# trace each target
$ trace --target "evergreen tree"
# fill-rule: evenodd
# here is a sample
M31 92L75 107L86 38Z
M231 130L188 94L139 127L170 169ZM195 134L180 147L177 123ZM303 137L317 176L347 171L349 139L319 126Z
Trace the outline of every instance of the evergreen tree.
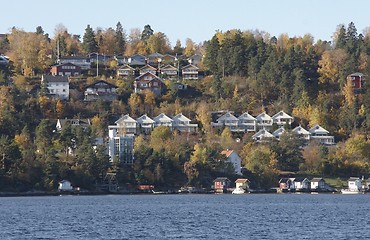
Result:
M173 50L174 54L178 55L182 55L182 53L184 49L181 45L181 41L178 39L176 42L175 46Z
M126 44L126 38L125 33L123 29L122 25L119 21L116 26L115 34L116 38L116 44L117 42L116 50L115 52L120 55L124 53L125 52Z
M216 100L220 98L221 98L222 94L222 83L220 75L217 73L216 73L213 78L212 86L215 98L216 98Z
M338 34L336 40L335 48L337 49L339 48L344 49L346 46L347 39L346 32L344 25L341 25L339 29Z
M40 26L39 25L36 29L36 34L41 35L45 34L44 33L44 31L42 27Z
M85 34L84 32L82 47L85 53L90 53L99 51L98 50L98 45L96 40L94 31L93 30L90 26L91 25L87 25L87 27L85 30Z
M214 74L220 73L220 69L219 65L217 61L219 53L220 45L218 39L216 35L214 35L206 47L206 51L204 61L205 66Z
M150 25L145 25L143 31L142 30L141 41L142 39L145 43L154 33L154 32L151 27Z

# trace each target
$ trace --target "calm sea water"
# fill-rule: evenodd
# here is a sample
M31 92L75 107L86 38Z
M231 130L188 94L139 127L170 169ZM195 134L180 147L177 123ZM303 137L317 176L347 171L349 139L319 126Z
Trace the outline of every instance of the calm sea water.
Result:
M315 195L303 194L299 195L293 194L203 195L192 195L131 195L85 196L36 197L18 197L0 198L0 239L177 239L323 239L370 239L370 195L341 195L321 194Z

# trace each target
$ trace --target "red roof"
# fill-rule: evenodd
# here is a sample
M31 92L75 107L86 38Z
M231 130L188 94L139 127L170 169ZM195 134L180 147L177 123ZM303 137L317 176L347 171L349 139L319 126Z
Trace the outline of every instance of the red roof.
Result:
M247 179L238 179L234 182L237 183L246 183L250 181Z
M227 156L225 157L229 157L233 151L234 150L230 150L226 149L228 150L224 150L220 153Z

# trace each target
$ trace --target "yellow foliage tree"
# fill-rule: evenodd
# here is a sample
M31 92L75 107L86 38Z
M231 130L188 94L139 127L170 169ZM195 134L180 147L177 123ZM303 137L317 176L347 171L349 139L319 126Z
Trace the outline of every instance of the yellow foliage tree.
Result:
M103 136L104 134L104 130L103 121L99 115L95 115L91 120L92 131L98 136Z
M149 90L144 92L144 101L145 111L148 115L152 115L153 113L154 108L156 103L155 98L156 97L153 91L149 91Z
M234 142L233 137L230 128L226 127L225 128L222 132L220 137L221 145L224 149L231 149L235 143L235 140Z
M338 82L340 78L340 69L344 69L346 62L348 58L348 54L342 49L334 49L336 50L325 51L322 56L322 58L319 62L319 67L318 71L320 75L319 80L322 83L326 83L330 82L334 83L338 83Z
M130 110L131 116L136 117L141 111L142 105L142 101L140 96L136 93L132 93L128 101L129 107L130 105Z
M199 104L196 112L197 114L196 118L200 123L201 121L202 126L204 131L209 132L210 132L211 129L210 128L211 118L209 110L207 103L203 102L202 102L200 103Z
M176 115L182 112L182 109L180 101L178 98L176 98L175 103L175 113Z
M190 57L195 54L196 46L194 42L189 38L187 38L186 41L186 46L184 50L184 54L186 57Z
M343 105L346 104L348 106L352 106L354 103L356 98L354 93L352 85L352 81L351 79L347 79L347 81L342 90L342 93L344 97L344 101L345 101Z
M197 144L194 145L194 150L191 156L190 161L196 163L200 163L205 164L207 163L207 159L206 148L202 146L203 145L197 143Z
M64 114L64 106L62 102L60 102L62 101L58 99L57 103L56 104L56 110L57 116L58 118L62 118Z

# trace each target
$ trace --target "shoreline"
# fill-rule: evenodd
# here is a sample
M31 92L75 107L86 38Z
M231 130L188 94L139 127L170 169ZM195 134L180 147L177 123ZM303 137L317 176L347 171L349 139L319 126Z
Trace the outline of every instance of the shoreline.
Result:
M176 194L185 195L213 194L217 195L222 194L230 195L233 193L229 192L220 193L218 192L201 192L197 193L175 192L131 192L127 191L123 192L109 192L95 191L73 192L53 192L35 191L33 192L0 192L0 198L5 197L26 197L49 196L88 196L111 195L178 195ZM343 194L339 191L334 192L324 191L310 191L283 192L261 191L256 191L252 192L248 192L240 195L257 194L277 194L281 195L290 194L333 194L337 195L338 194ZM369 192L365 192L362 194L366 194Z

